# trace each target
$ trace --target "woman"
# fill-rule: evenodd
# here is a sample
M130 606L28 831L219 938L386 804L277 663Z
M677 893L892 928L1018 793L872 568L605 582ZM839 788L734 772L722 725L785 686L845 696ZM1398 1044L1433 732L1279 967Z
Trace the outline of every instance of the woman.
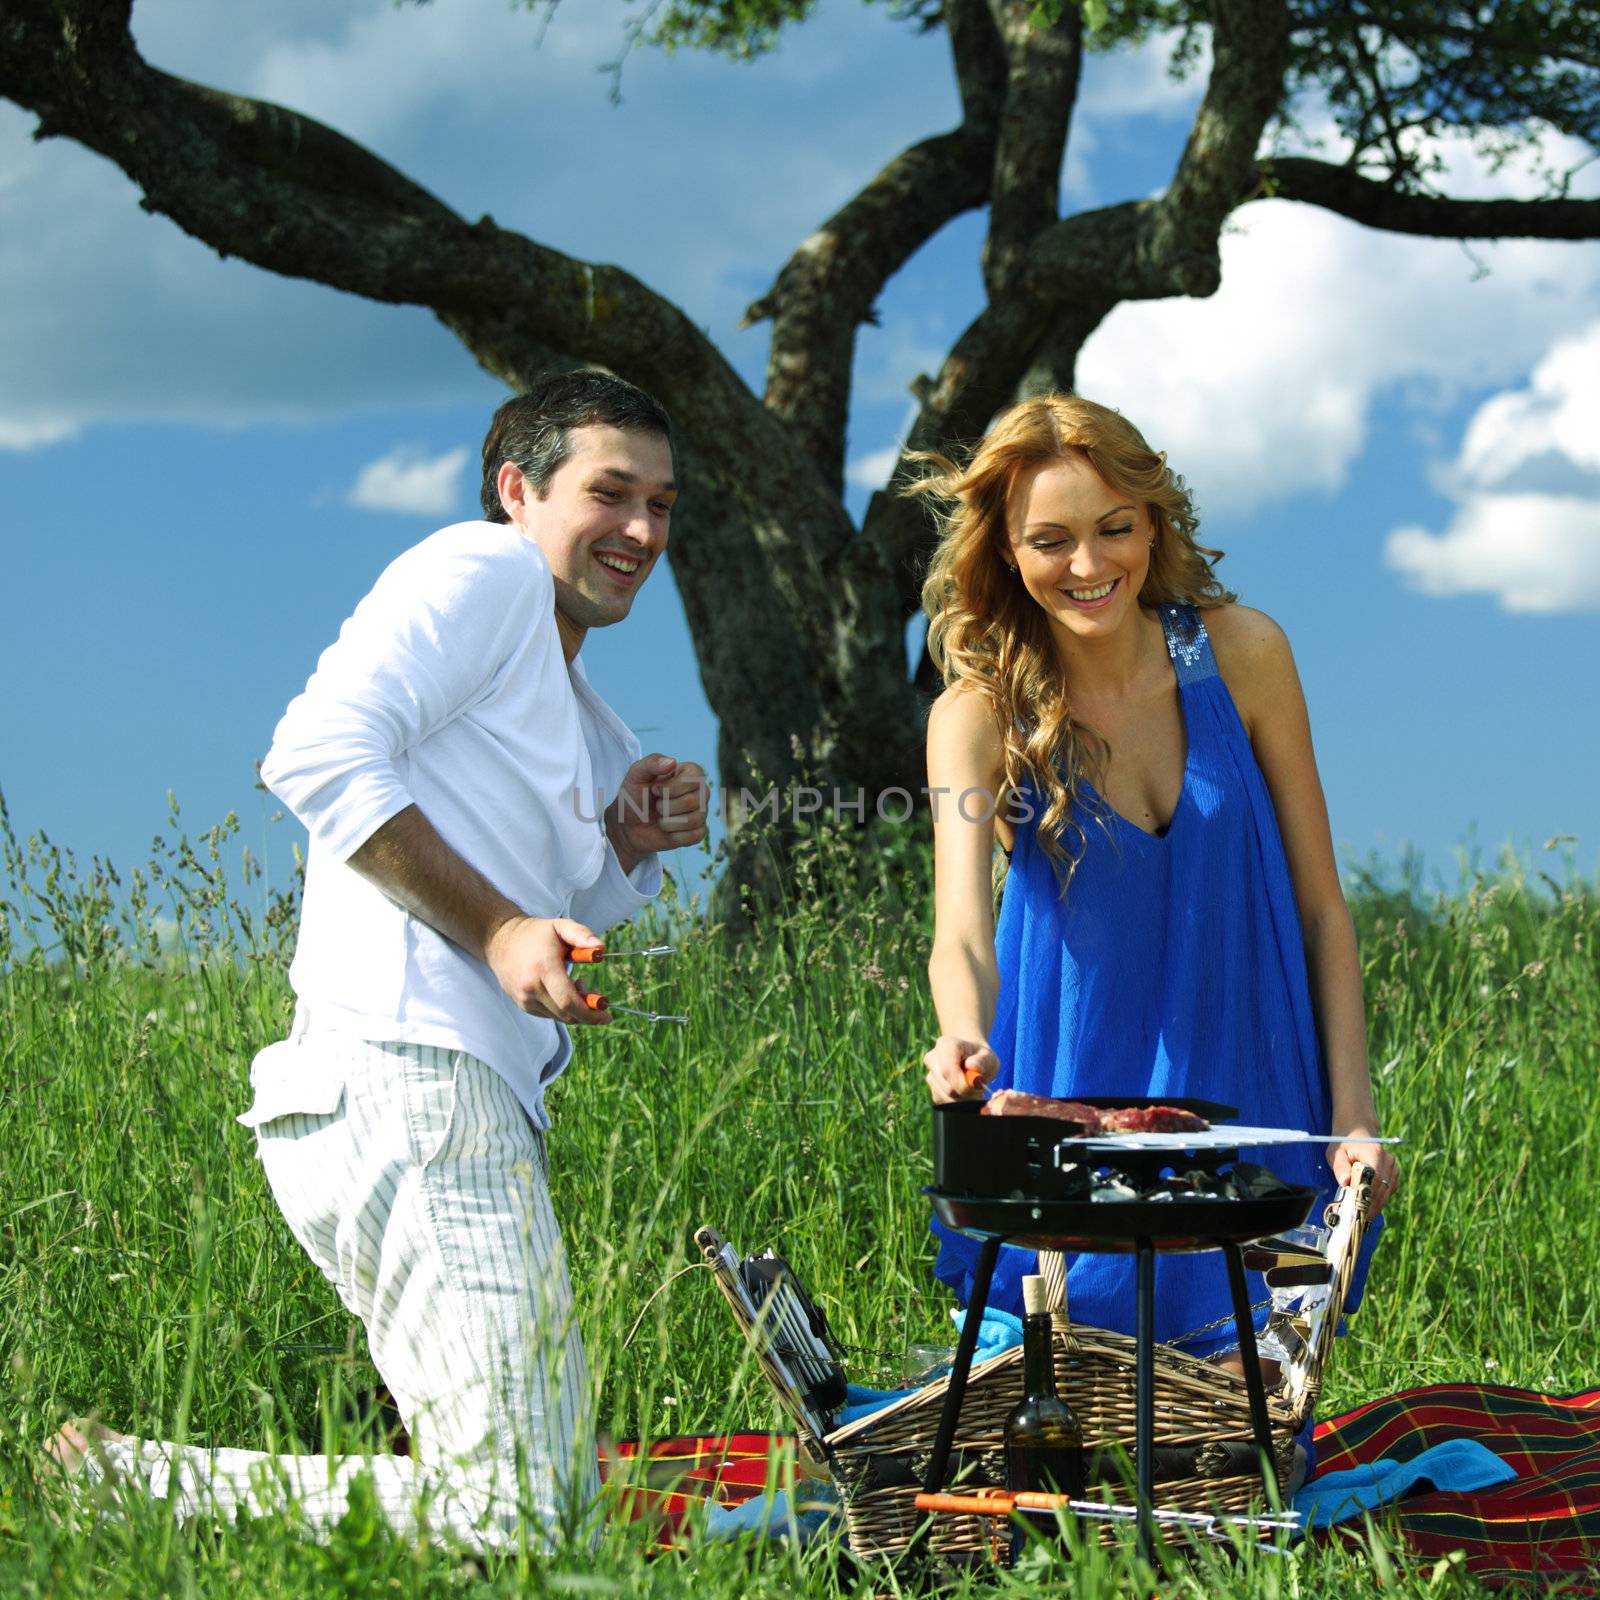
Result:
M924 1061L935 1102L983 1093L968 1078L1042 1094L1192 1096L1236 1104L1248 1123L1334 1132L1333 1144L1258 1153L1281 1176L1319 1188L1348 1181L1355 1163L1374 1166L1379 1210L1396 1192L1397 1165L1379 1135L1368 1073L1357 941L1339 883L1303 698L1285 634L1267 616L1239 605L1213 574L1220 554L1195 543L1196 510L1183 482L1118 412L1075 397L1046 395L1005 411L964 470L941 458L920 491L943 497L950 511L924 587L930 650L948 685L931 712L926 755L935 808L936 933L928 971L941 1034ZM1207 1356L1234 1341L1225 1273L1212 1255L1159 1257L1156 1337ZM1132 1258L1082 1255L1069 1262L1068 1303L1075 1321L1132 1332ZM967 1297L978 1246L940 1229L939 1276ZM1006 1247L994 1276L990 1303L1014 1310L1034 1253ZM1011 860L996 928L991 862L996 833Z

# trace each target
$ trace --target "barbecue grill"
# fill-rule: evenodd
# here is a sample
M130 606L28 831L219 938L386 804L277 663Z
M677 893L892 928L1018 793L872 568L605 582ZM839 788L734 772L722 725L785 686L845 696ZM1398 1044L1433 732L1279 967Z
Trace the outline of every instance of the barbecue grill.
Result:
M1247 1511L1261 1484L1259 1442L1267 1433L1280 1487L1287 1479L1294 1435L1312 1413L1369 1216L1372 1171L1359 1167L1351 1185L1319 1218L1331 1231L1325 1256L1271 1245L1249 1247L1252 1267L1275 1265L1271 1284L1313 1284L1296 1304L1273 1310L1264 1341L1282 1350L1282 1381L1266 1401L1262 1428L1258 1373L1252 1398L1244 1378L1171 1348L1058 1318L1054 1360L1057 1388L1077 1413L1090 1447L1133 1443L1147 1494L1162 1515L1205 1519ZM1058 1240L1070 1250L1149 1247L1149 1275L1159 1250L1210 1249L1290 1228L1304 1219L1314 1198L1236 1160L1220 1129L1197 1140L1211 1148L1150 1151L1134 1135L1108 1148L1072 1142L1074 1127L1054 1119L983 1117L971 1102L934 1109L935 1178L929 1197L947 1223L982 1239L993 1257L1001 1240ZM866 1417L841 1425L823 1393L836 1359L819 1316L767 1298L751 1271L770 1277L769 1256L742 1260L714 1228L696 1234L738 1324L752 1343L774 1392L796 1424L803 1459L835 1480L842 1498L851 1548L860 1556L900 1560L921 1537L950 1560L1004 1559L1005 1539L989 1516L944 1513L929 1520L915 1503L932 1484L935 1448L962 1473L961 1494L970 1497L1005 1485L1002 1424L1021 1395L1021 1350L1012 1348L975 1365L969 1339L953 1406L954 1369ZM1090 1163L1118 1168L1139 1189L1158 1184L1165 1169L1204 1174L1216 1184L1244 1171L1249 1181L1222 1207L1209 1196L1154 1200L1084 1201L1084 1172ZM1236 1115L1232 1108L1203 1101L1167 1099L1216 1123ZM982 1308L977 1294L966 1326L975 1339ZM1107 1538L1124 1508L1109 1506L1102 1536ZM1137 1224L1123 1236L1115 1217ZM1138 1450L1141 1433L1155 1448Z
M1242 1243L1276 1234L1303 1222L1315 1198L1314 1191L1284 1184L1263 1168L1249 1167L1250 1181L1227 1185L1230 1195L1164 1190L1162 1199L1093 1199L1096 1171L1110 1167L1140 1191L1159 1185L1167 1168L1202 1177L1219 1177L1222 1167L1236 1165L1238 1146L1149 1149L1110 1140L1085 1142L1081 1124L1043 1117L981 1115L981 1105L968 1101L934 1107L935 1184L927 1190L936 1216L946 1226L978 1238L994 1236L1023 1247L1078 1252L1136 1253L1138 1240L1149 1240L1157 1253L1213 1249L1224 1241ZM1238 1116L1238 1109L1199 1099L1087 1098L1080 1103L1100 1107L1171 1105L1217 1123Z
M1223 1252L1241 1353L1253 1437L1270 1497L1274 1485L1273 1444L1245 1280L1241 1245L1301 1225L1317 1197L1314 1190L1285 1184L1258 1168L1249 1182L1223 1180L1222 1169L1237 1162L1237 1148L1192 1146L1151 1149L1082 1140L1083 1125L1051 1118L982 1116L982 1107L968 1102L934 1107L936 1185L925 1191L943 1224L983 1242L923 1490L930 1499L942 1492L995 1264L1003 1241L1048 1251L1130 1253L1136 1255L1136 1494L1141 1550L1148 1556L1151 1546L1154 1473L1154 1263L1157 1253L1217 1250ZM1202 1100L1132 1098L1083 1100L1093 1107L1170 1105L1214 1122L1237 1117L1238 1109ZM1212 1180L1213 1192L1163 1190L1161 1200L1144 1196L1170 1168ZM1113 1166L1134 1198L1094 1199L1098 1171Z

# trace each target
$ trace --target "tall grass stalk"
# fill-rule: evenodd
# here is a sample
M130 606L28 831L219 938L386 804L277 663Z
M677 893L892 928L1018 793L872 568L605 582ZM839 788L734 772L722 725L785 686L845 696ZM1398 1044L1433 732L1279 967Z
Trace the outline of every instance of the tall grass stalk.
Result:
M40 1445L65 1416L89 1411L139 1434L266 1448L370 1448L350 1398L374 1384L360 1332L282 1225L235 1114L246 1102L249 1057L287 1029L294 890L272 890L231 820L187 841L176 808L147 865L123 879L108 862L81 865L47 838L15 839L0 807L6 881L0 931L0 1595L547 1594L772 1595L898 1592L895 1575L841 1566L836 1548L720 1547L654 1561L641 1528L613 1525L597 1554L477 1561L387 1532L370 1505L358 1505L330 1541L301 1537L292 1513L227 1528L181 1526L154 1505L107 1517L34 1481ZM702 923L697 904L672 891L634 932L681 946L672 960L616 969L607 989L626 1003L690 1015L685 1028L619 1022L581 1034L575 1064L553 1093L552 1179L579 1296L602 1430L610 1438L783 1425L695 1252L693 1229L712 1222L746 1250L771 1244L795 1263L827 1311L860 1383L898 1383L910 1347L950 1337L947 1297L932 1284L924 1184L932 1176L920 1056L935 1032L923 974L929 933L925 852L913 834L886 837L866 870L841 841L819 832L802 856L794 897L739 945ZM1594 1204L1600 1145L1600 894L1566 862L1536 875L1513 863L1429 900L1367 872L1353 880L1379 1109L1405 1144L1406 1182L1363 1309L1335 1354L1324 1409L1331 1412L1411 1384L1458 1378L1568 1391L1600 1382L1600 1217ZM1201 1553L1155 1581L1171 1595L1335 1595L1382 1572L1404 1593L1471 1591L1456 1566L1416 1570L1379 1530L1357 1551ZM1130 1550L1088 1552L1067 1567L1041 1545L1018 1571L992 1580L1002 1592L1150 1593Z

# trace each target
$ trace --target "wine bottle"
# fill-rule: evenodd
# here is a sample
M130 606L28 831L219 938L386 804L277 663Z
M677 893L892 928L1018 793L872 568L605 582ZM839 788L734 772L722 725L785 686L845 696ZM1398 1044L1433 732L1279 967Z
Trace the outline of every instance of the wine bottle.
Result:
M1065 1494L1080 1499L1084 1491L1084 1456L1082 1430L1076 1415L1059 1396L1055 1387L1052 1336L1053 1319L1046 1300L1045 1278L1027 1275L1022 1281L1025 1314L1023 1320L1023 1398L1007 1418L1003 1432L1009 1490ZM1014 1557L1021 1543L1020 1530L1013 1540Z

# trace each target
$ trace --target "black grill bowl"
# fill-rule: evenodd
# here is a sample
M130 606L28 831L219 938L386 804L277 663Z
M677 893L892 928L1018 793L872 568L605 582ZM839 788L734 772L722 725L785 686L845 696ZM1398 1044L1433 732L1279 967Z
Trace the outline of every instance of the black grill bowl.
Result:
M1078 1124L1051 1118L982 1116L980 1100L968 1100L933 1106L935 1188L944 1193L1003 1198L1067 1199L1086 1194L1087 1172L1069 1162L1065 1171L1057 1164L1055 1152L1063 1138L1084 1131ZM1188 1110L1215 1124L1237 1116L1237 1108L1204 1100L1163 1097L1080 1097L1083 1104L1102 1107L1167 1105ZM1096 1167L1112 1164L1105 1152L1092 1152L1085 1155ZM1152 1179L1163 1165L1172 1166L1174 1157L1165 1154L1155 1161ZM1148 1157L1144 1161L1126 1160L1122 1165L1150 1166Z
M1208 1250L1224 1242L1244 1243L1295 1228L1305 1220L1317 1198L1316 1190L1291 1186L1267 1197L1246 1199L1140 1200L1096 1202L1072 1199L1017 1199L945 1192L935 1188L926 1189L938 1220L949 1228L977 1237L1000 1237L1017 1246L1073 1252L1134 1253L1139 1240L1148 1240L1161 1253Z

